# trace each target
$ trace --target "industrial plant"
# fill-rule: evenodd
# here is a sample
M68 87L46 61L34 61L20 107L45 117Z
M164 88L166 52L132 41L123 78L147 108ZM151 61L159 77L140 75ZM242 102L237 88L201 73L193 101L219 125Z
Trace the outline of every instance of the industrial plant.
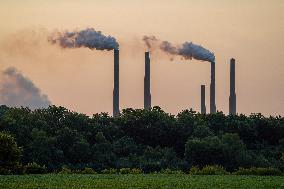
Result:
M215 70L216 62L214 53L202 46L189 41L179 44L172 43L168 41L161 40L155 36L144 36L143 40L149 51L145 51L145 64L144 87L144 109L150 110L152 106L151 103L151 77L150 50L158 47L159 50L171 56L178 56L185 60L192 59L209 62L211 67L210 82L210 113L212 114L217 112L216 103L216 97ZM71 31L57 32L51 35L48 40L52 44L57 44L63 48L79 48L84 47L93 50L109 51L113 49L114 61L114 77L113 100L113 116L116 117L120 115L119 102L119 44L114 37L105 35L100 31L98 31L93 28L87 28L80 31ZM230 62L230 84L229 107L229 114L236 114L236 103L235 80L235 60L232 58ZM205 85L201 85L201 113L206 115L205 91L206 87Z
M120 112L119 105L119 51L118 49L114 49L114 78L113 101L113 116L115 117L119 116ZM150 52L146 50L145 55L145 64L144 87L144 109L150 110L152 106L151 105L151 81L150 72L151 68L150 59ZM235 80L235 59L232 58L230 61L230 84L229 107L229 114L231 114L235 115L236 113L236 103ZM210 62L211 68L211 74L210 79L211 77L210 88L210 113L216 113L217 109L216 110L215 93L215 62L211 61L213 62ZM206 114L206 100L205 90L206 86L205 85L201 85L201 96L200 113L205 114Z

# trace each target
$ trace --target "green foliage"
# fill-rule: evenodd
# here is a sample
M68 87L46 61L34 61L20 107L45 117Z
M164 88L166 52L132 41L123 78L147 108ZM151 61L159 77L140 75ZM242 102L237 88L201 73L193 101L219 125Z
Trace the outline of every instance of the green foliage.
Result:
M0 175L7 175L12 174L11 170L3 167L0 167Z
M142 169L137 168L133 168L130 170L130 174L143 174L144 173Z
M72 170L67 166L63 165L65 166L62 166L61 171L57 174L72 174Z
M127 136L125 136L121 138L114 143L114 150L116 154L120 157L126 157L132 154L140 153L138 147L133 139Z
M10 135L2 132L0 132L0 174L7 174L23 172L18 170L21 169L21 166L19 161L21 156L22 150L18 147L16 142L14 138Z
M192 165L204 166L207 165L215 165L213 164L221 165L231 170L232 170L240 166L250 165L252 160L245 146L238 136L237 134L226 133L220 137L214 136L206 137L201 139L199 138L189 139L185 146L185 159Z
M132 168L120 168L119 170L119 174L142 174L143 172L143 170L142 169L134 168L130 169Z
M70 111L63 107L51 106L45 109L33 110L26 108L9 108L5 106L0 106L0 133L10 133L15 139L10 140L12 148L5 146L5 142L0 145L0 150L4 150L0 154L0 171L4 174L20 174L23 169L21 165L26 165L30 162L35 162L46 167L49 172L58 172L62 165L67 165L74 170L82 170L86 167L91 167L98 171L105 170L127 168L137 168L146 173L157 172L164 170L182 170L187 173L190 167L194 166L203 167L207 165L219 165L230 171L236 170L240 167L248 168L253 167L274 167L284 171L283 155L284 151L284 118L280 116L274 117L265 117L260 114L253 114L249 116L242 115L224 115L221 111L214 114L200 114L192 110L184 110L176 116L167 113L158 107L154 107L150 110L136 109L124 109L120 116L115 118L111 117L106 113L96 114L91 117ZM11 158L6 157L11 152Z
M194 166L191 168L189 173L192 175L225 175L229 173L222 167L217 165L212 165L210 166L206 166L201 169L197 168L199 167Z
M40 175L24 175L20 177L16 176L0 176L0 188L11 189L17 188L18 189L43 188L55 188L60 189L73 188L88 189L86 188L103 189L131 189L135 188L160 189L164 188L183 189L225 189L229 188L240 189L270 189L283 188L284 177L275 176L263 177L259 176L219 175L204 176L202 175L190 176L182 174L157 174L135 175L131 174L127 175L123 175L119 174L115 175L104 175L100 174L86 175L80 175L76 174L70 175L61 174L61 175L56 174Z
M144 167L144 171L146 172L150 172L159 171L162 169L168 168L172 168L174 169L178 167L178 161L179 161L174 150L170 148L162 148L158 147L154 148L150 147L147 147L144 152L143 156L142 157Z
M92 148L93 155L93 159L99 164L101 165L101 168L112 167L114 167L114 163L116 158L116 156L113 149L113 145L106 139L103 133L104 132L98 132L95 136L96 142Z
M24 165L25 169L25 173L28 174L42 174L47 172L47 170L45 166L41 166L34 162L32 163L28 163L25 167Z
M270 168L272 167L266 168L259 168L253 167L251 168L240 168L235 172L234 173L234 174L239 175L258 175L262 176L271 175L282 175L282 173L279 169L275 168Z
M200 170L199 167L195 166L192 166L190 169L189 174L192 175L198 175Z
M212 136L214 135L212 131L211 131L209 127L206 126L201 124L202 125L196 125L194 129L193 128L193 132L191 137L194 138L203 138L207 137Z
M97 174L97 173L94 169L87 167L85 167L85 168L77 173L82 174Z
M60 159L61 153L59 150L54 150L56 147L56 142L57 142L55 137L50 137L48 136L46 131L40 130L36 128L33 128L31 132L31 142L29 143L29 147L30 151L25 153L29 155L28 161L33 162L39 162L42 164L48 165L51 164L56 163L56 158Z
M162 169L160 173L165 174L184 174L183 171L179 170L172 170L168 168L166 169Z
M222 167L217 165L212 165L214 166L206 166L202 168L199 172L200 175L224 175L229 173Z
M121 168L119 171L120 174L130 174L131 173L131 169L129 168Z
M117 174L118 173L116 169L112 168L108 169L105 169L100 172L103 174Z

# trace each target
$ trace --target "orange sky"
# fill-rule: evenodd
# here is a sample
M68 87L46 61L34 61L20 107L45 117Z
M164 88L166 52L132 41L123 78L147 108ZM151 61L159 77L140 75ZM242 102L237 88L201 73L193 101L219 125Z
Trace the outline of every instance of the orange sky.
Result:
M49 98L56 105L61 105L76 111L89 114L100 112L112 112L113 64L112 52L100 52L87 49L71 49L63 50L56 46L52 46L46 42L46 35L55 29L62 30L83 29L87 27L92 27L117 38L120 44L120 107L143 108L143 100L144 51L146 50L141 40L143 35L155 35L160 38L176 43L191 41L201 45L214 52L216 57L216 104L218 110L228 113L229 77L229 59L233 56L236 60L236 76L237 112L242 113L261 112L266 115L283 115L284 107L284 0L278 0L184 0L171 1L167 0L123 0L119 1L115 0L36 0L1 0L0 5L0 58L1 70L11 66L15 67L34 82ZM174 114L190 107L199 111L200 107L200 84L206 84L206 104L209 111L209 105L210 63L193 60L187 61L176 59L172 62L166 57L154 52L151 57L152 69L152 104L161 106L165 110Z

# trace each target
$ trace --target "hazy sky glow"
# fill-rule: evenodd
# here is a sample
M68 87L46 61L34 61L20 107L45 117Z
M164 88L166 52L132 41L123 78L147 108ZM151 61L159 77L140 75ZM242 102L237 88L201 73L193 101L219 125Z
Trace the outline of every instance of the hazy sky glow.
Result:
M237 112L248 114L252 112L260 112L266 115L284 115L284 0L278 0L178 0L174 1L170 0L83 0L79 1L71 0L0 0L0 69L4 70L9 67L14 67L31 80L56 105L61 105L73 110L91 115L98 112L112 112L113 64L113 51L93 51L87 48L73 49L62 49L47 42L46 38L49 33L58 30L62 31L92 27L116 38L120 44L120 107L143 108L144 52L146 48L141 39L145 35L154 35L162 39L177 43L189 41L199 44L214 52L216 59L216 109L228 113L229 84L229 61L233 56L236 60L236 76ZM166 111L175 114L184 109L191 108L200 111L200 84L206 84L206 106L209 111L210 63L193 60L181 60L177 58L173 61L158 51L154 51L151 55L151 82L152 104L160 106Z

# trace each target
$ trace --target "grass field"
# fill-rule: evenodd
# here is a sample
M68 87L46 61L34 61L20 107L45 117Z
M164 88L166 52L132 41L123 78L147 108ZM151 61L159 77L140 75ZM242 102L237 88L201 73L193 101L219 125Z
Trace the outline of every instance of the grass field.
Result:
M255 189L284 188L284 176L267 176L263 177L259 176L235 176L231 175L221 176L201 176L179 175L166 175L160 174L154 175L150 174L146 175L80 175L76 174L72 175L63 175L47 174L45 175L33 175L11 176L0 176L0 188L7 189L13 188L20 189L43 188L55 188L60 189L79 188L112 189L140 189L144 188L151 189L182 189L186 188L203 189L231 188L236 189Z

